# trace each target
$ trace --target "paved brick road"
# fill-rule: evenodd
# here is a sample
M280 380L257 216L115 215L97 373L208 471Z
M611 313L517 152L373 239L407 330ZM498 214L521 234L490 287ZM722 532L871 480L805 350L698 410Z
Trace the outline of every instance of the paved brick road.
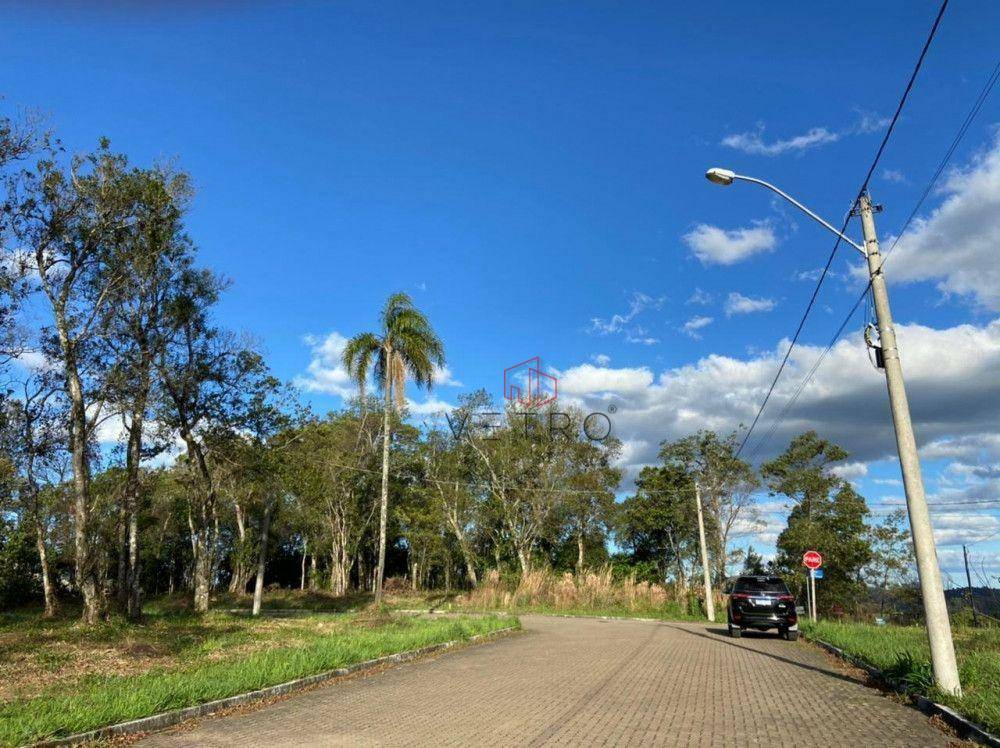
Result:
M334 745L609 745L732 746L736 745L889 746L945 746L948 739L929 725L927 717L847 678L815 647L764 636L730 640L721 628L702 625L526 617L522 634L313 690L248 713L201 721L195 726L149 736L143 746Z

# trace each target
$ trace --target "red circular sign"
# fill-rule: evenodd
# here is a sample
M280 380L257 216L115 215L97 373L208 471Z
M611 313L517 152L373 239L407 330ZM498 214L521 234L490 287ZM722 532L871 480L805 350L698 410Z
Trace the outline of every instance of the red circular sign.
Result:
M803 564L810 569L817 569L822 566L823 560L821 554L815 551L807 551L803 556Z

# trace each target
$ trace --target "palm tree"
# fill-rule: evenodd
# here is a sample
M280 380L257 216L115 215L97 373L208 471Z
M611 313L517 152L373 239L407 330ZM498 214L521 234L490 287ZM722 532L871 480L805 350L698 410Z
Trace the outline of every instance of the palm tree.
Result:
M390 432L393 401L399 410L405 404L405 383L408 376L419 386L429 390L432 385L434 368L445 365L443 346L424 315L414 307L411 299L406 293L395 293L389 297L382 312L380 334L362 333L349 340L342 354L343 365L359 387L362 405L365 400L365 386L369 371L374 363L374 377L384 396L381 500L377 573L375 585L375 603L381 604L385 566L388 502Z

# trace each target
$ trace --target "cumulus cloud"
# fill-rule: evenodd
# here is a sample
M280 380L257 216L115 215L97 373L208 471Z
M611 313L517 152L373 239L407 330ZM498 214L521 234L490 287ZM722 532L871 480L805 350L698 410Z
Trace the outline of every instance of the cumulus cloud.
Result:
M341 362L341 356L348 340L346 337L335 331L323 338L307 335L303 337L303 342L310 347L311 359L305 374L295 378L294 384L304 391L335 395L345 398L354 397L357 393L357 388Z
M703 265L731 265L758 254L771 251L776 247L777 241L772 227L764 221L748 227L728 230L709 224L698 224L694 229L683 236L682 240Z
M591 411L604 410L612 400L618 407L613 419L615 434L633 445L629 458L635 469L655 461L657 445L664 439L675 439L704 428L726 433L752 420L788 344L782 340L772 350L742 358L713 354L687 365L663 370L599 367L585 364L562 371L560 397ZM912 415L925 458L965 455L972 464L983 464L982 449L994 442L1000 411L1000 319L984 324L937 329L916 325L898 325L897 333L906 369ZM863 463L895 455L895 442L882 374L871 367L863 343L855 337L839 341L757 457L766 460L783 450L792 437L810 428L847 448L852 460ZM801 344L795 350L749 445L752 451L760 434L765 434L823 348ZM939 352L946 349L952 354L945 358Z
M435 386L445 386L462 387L463 383L455 379L451 370L446 366L439 366L435 365L432 377L432 381Z
M727 317L738 315L760 312L765 312L773 310L776 304L774 300L767 298L754 298L745 296L737 292L731 292L728 296L725 305L725 313Z
M701 335L699 331L711 324L713 322L713 318L709 316L697 316L688 320L681 328L683 332L693 339L701 339Z
M603 367L608 365L611 360L610 356L603 354L596 354L591 356L591 360L599 366Z
M967 166L952 173L941 188L945 199L929 215L916 219L908 232L901 237L887 264L887 279L895 283L934 281L943 293L967 298L987 310L1000 311L1000 263L997 252L1000 241L1000 133L995 141ZM866 278L866 270L859 268L859 274ZM891 245L893 237L886 242Z
M863 462L855 461L853 462L845 463L834 466L831 470L833 474L846 480L857 479L865 476L868 472L868 465Z

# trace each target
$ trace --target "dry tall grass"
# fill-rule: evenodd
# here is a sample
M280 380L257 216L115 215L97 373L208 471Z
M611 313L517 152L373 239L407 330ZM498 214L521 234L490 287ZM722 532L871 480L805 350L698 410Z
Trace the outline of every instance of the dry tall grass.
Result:
M517 610L533 609L557 611L625 612L640 615L683 617L700 614L700 602L672 585L653 584L630 577L615 580L610 568L605 567L577 574L565 573L561 574L546 570L532 571L516 579L503 579L497 571L490 571L478 588L467 593L455 601L460 605L475 608Z

